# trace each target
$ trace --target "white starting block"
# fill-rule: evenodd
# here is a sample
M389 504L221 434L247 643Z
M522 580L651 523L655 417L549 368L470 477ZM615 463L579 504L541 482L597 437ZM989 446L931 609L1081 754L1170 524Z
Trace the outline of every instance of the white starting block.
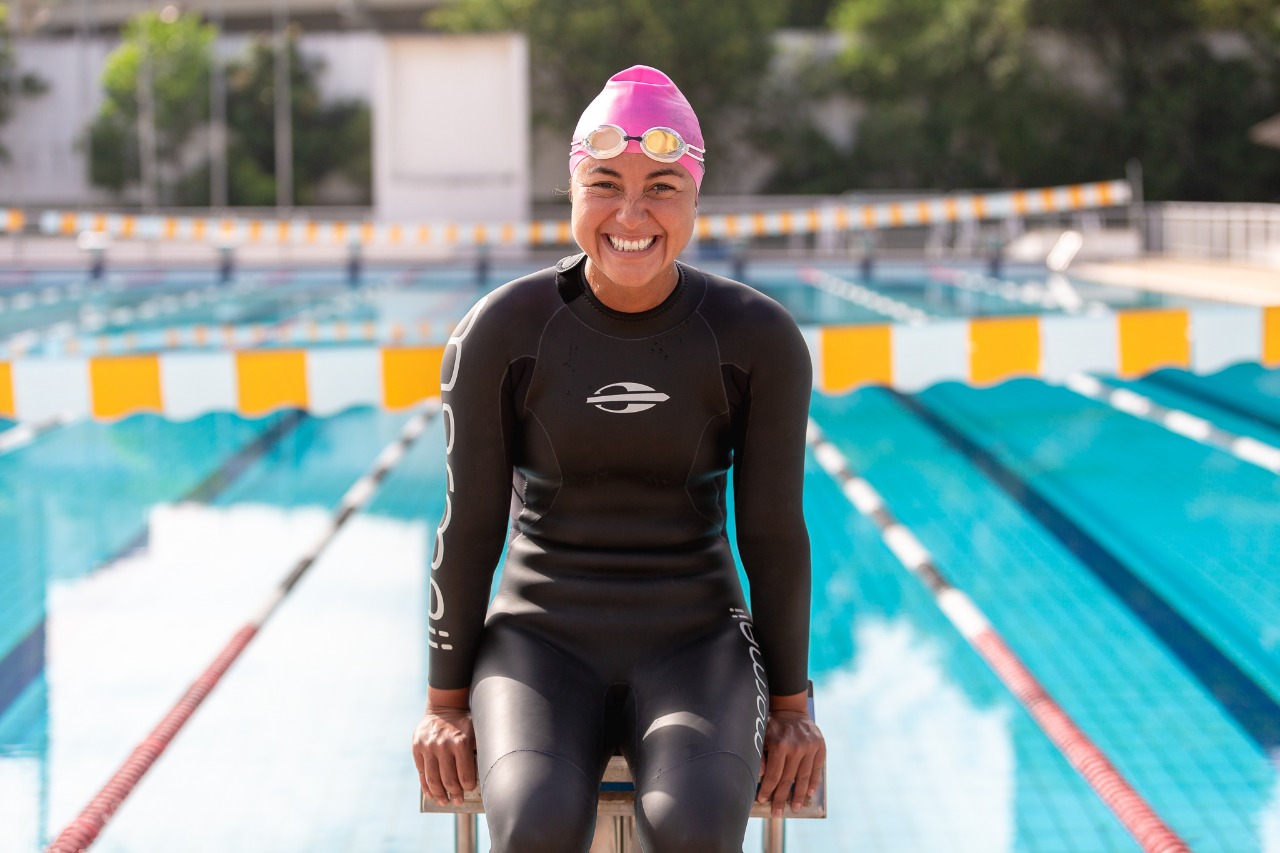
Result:
M597 826L590 853L641 853L635 825L635 788L630 769L622 756L615 754L608 763L599 792L598 815ZM771 813L772 803L753 803L751 818L763 818L763 853L785 853L785 820L826 818L826 767L811 803L793 812L788 801L783 818L774 818ZM477 815L485 812L479 788L464 793L463 803L441 805L422 794L420 808L421 813L451 813L456 815L455 853L477 853ZM810 717L814 718L813 688L810 684L809 703Z

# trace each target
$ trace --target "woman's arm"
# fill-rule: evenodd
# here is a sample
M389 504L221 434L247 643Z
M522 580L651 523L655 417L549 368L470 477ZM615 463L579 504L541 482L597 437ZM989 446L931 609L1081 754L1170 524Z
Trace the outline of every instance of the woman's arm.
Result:
M808 713L807 674L811 583L809 541L803 513L804 457L813 368L803 337L788 316L776 317L777 328L757 338L768 342L770 350L755 361L750 375L746 426L735 452L735 493L737 540L743 565L750 584L753 620L769 679L771 695L758 800L772 803L772 814L780 817L789 798L795 810L816 793L825 759L825 742Z
M506 538L512 486L512 433L514 428L508 375L510 335L500 307L489 304L492 296L480 300L458 325L444 351L441 380L446 457L446 505L436 535L430 573L429 632L429 686L450 691L469 688L493 576Z
M758 343L750 366L745 403L745 428L740 429L734 457L734 492L737 547L750 587L754 633L761 647L771 692L779 696L804 695L807 689L810 598L810 563L809 540L803 512L804 459L812 370L809 351L798 328L779 306L752 336Z
M412 751L423 790L438 803L461 802L463 791L476 788L475 741L469 707L472 672L494 572L505 540L511 491L513 418L508 377L509 358L500 318L486 312L487 297L470 310L446 345L441 376L446 452L446 507L437 531L429 582L429 682L427 707L413 734Z

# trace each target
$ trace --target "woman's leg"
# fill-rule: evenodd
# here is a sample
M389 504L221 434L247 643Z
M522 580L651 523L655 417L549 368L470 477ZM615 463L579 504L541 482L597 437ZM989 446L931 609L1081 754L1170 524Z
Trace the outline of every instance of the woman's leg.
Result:
M740 853L761 764L755 735L762 733L767 711L767 684L757 679L751 643L735 621L727 620L723 628L646 667L633 683L637 727L630 745L636 770L638 831L645 853Z
M477 740L478 770L494 853L568 853L589 850L594 828L601 768L603 693L592 681L584 667L538 639L507 627L493 627L488 631L477 665L471 705Z

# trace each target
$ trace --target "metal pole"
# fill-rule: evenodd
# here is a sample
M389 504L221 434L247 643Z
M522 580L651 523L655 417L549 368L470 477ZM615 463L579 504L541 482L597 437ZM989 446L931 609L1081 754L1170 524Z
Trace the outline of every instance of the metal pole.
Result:
M460 813L455 816L455 853L477 853L477 816L473 814L466 814Z
M0 32L0 44L7 40L10 49L11 67L0 67L0 73L3 77L6 100L11 117L16 110L18 65L17 44L19 30L14 20L10 19L7 37L5 33ZM5 170L9 173L12 196L7 199L0 193L0 208L9 204L16 208L23 209L25 200L20 154L16 145L11 152L11 161L5 165ZM17 228L10 232L11 254L10 263L16 265L21 254L23 229Z
M152 58L145 32L142 39L140 67L138 81L138 124L140 173L143 207L149 211L155 210L158 205L158 171Z
M1131 223L1137 223L1140 250L1144 255L1148 250L1149 244L1148 227L1145 210L1143 187L1143 172L1141 164L1137 159L1131 159L1126 164L1126 177L1130 187L1131 198L1129 211Z
M225 19L222 0L215 0L212 16L217 32L215 38L211 67L210 114L210 203L212 208L219 209L226 208L229 202L227 152L227 96L225 75L220 48L222 41Z
M281 214L290 209L293 203L293 153L291 111L291 79L288 35L286 30L287 20L287 11L284 0L275 0L276 53L275 58L275 136L277 207Z
M785 827L783 819L769 817L764 820L763 833L763 853L785 853Z

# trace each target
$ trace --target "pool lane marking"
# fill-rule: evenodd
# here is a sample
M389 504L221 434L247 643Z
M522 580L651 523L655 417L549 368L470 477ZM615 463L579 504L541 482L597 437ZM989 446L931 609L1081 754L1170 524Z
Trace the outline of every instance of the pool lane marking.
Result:
M73 420L70 415L63 413L38 422L30 423L19 423L0 434L0 455L7 453L30 444L37 438L46 433Z
M133 305L96 310L85 317L83 310L75 319L66 319L44 326L18 330L0 339L0 353L7 349L10 353L23 352L48 342L60 331L69 328L79 335L97 334L109 324L122 325L139 320L146 320L197 307L203 302L214 303L227 294L214 283L174 293L143 294L143 298ZM129 294L127 283L124 290L114 290L106 285L88 291L83 295L89 298L106 294L112 295ZM77 296L75 302L86 301Z
M46 658L46 621L42 619L0 659L0 718L4 715L11 705L18 700L30 685L43 671Z
M167 293L163 281L153 288L142 283L141 298L137 303L94 311L86 317L83 313L74 319L67 319L45 326L18 330L0 339L0 352L23 352L55 340L57 332L69 328L77 335L118 336L130 333L128 328L110 333L103 331L109 325L126 326L140 320L148 320L198 308L203 304L215 304L228 298L267 294L275 284L257 276L245 276L229 286L211 283ZM104 284L75 294L76 301L81 301L80 296L90 297L136 293L126 275L117 279L125 283L120 291ZM204 325L215 326L220 324L212 320ZM52 306L63 300L42 303ZM69 290L67 301L72 300Z
M1039 308L1059 309L1070 315L1088 314L1096 316L1111 313L1112 307L1101 301L1081 298L1062 273L1051 273L1048 280L1043 283L1031 282L1019 285L1012 281L961 270L955 272L954 276L941 275L936 268L930 272L934 280L976 293L996 296L1012 302L1016 302ZM1069 290L1069 296L1054 282L1062 282Z
M1112 385L1088 374L1074 372L1063 381L1065 387L1081 395L1110 406L1119 411L1161 426L1177 434L1230 454L1241 460L1275 474L1280 474L1280 449L1250 436L1241 436L1217 426L1205 419L1184 411L1167 407L1129 389Z
M311 417L308 413L300 410L291 410L282 414L277 421L232 455L217 469L204 478L200 483L172 503L208 503L225 491L247 471L249 467L263 456L289 433L295 430ZM149 539L149 524L144 523L141 530L125 544L112 553L100 566L107 566L142 548Z
M807 439L820 465L837 483L854 506L877 525L886 544L905 568L930 590L938 607L1030 714L1044 732L1147 853L1173 853L1190 850L1186 843L1171 829L1043 687L1000 636L977 605L963 591L953 586L935 565L930 554L909 529L893 516L883 500L868 482L855 474L841 452L824 436L815 421L809 420Z
M932 319L929 314L913 306L886 296L870 288L855 284L844 279L813 267L801 267L798 271L798 276L803 282L884 316L913 325L923 324Z
M235 661L349 518L367 503L390 472L439 411L438 402L421 409L406 423L397 439L379 454L371 471L350 487L326 529L295 567L270 594L254 616L237 631L222 650L146 738L136 746L128 758L96 795L46 849L45 853L79 853L92 845L108 822L150 768Z
M917 398L890 391L897 401L935 431L1037 521L1086 567L1165 647L1238 726L1264 753L1270 754L1280 747L1280 703L1257 683L1139 575L1027 481Z

